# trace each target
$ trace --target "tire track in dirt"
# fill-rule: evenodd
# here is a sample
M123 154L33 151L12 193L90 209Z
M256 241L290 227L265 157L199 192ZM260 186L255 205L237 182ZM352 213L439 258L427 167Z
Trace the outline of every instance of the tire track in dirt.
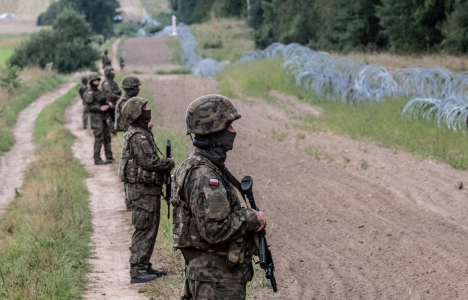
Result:
M36 148L33 137L35 129L35 123L37 118L43 109L60 97L66 94L75 84L71 83L62 85L60 88L42 95L23 110L19 114L15 125L12 130L16 143L0 160L0 215L2 215L7 204L14 198L16 189L20 189L23 184L24 175L28 165L34 158L34 151Z
M120 43L121 39L119 38L113 43L112 47L112 51L113 55L112 60L112 65L115 71L116 70L121 70L119 62L117 58L117 55L118 47Z
M131 285L129 271L130 246L133 229L131 225L131 213L126 212L124 201L123 185L119 179L114 168L110 165L94 166L93 150L94 137L82 129L82 116L83 106L81 101L76 100L66 111L67 128L77 137L73 149L75 155L82 163L90 175L86 182L88 188L90 192L90 205L93 216L93 225L92 244L95 252L89 261L92 266L92 271L88 275L89 281L85 299L125 299L130 300L147 299L138 292L140 285ZM112 149L117 152L121 149Z

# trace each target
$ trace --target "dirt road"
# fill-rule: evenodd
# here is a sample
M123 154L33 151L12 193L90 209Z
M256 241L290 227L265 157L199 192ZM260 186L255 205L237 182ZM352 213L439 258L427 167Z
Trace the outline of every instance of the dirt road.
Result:
M257 299L445 299L468 299L468 285L465 280L468 273L468 221L466 217L468 198L465 190L458 190L459 181L467 182L467 173L454 170L447 165L378 147L372 143L360 142L328 132L316 133L303 132L295 128L296 117L305 114L320 115L318 108L307 109L296 99L272 92L277 99L276 103L268 103L260 99L250 99L249 103L233 100L243 118L233 124L238 133L233 151L229 153L227 165L238 178L250 173L255 179L255 197L269 217L268 236L276 262L279 293L274 296L267 287L256 295ZM185 133L184 115L187 106L194 99L206 93L217 93L215 79L197 79L185 76L145 77L143 85L151 90L151 94L161 109L161 127ZM134 55L147 63L153 56L143 51ZM139 48L144 48L143 39ZM152 39L151 46L158 42Z
M117 71L117 70L121 70L119 62L117 56L118 47L120 43L121 39L119 37L112 45L112 54L113 52L112 60L112 64L113 68Z
M24 175L28 165L34 157L34 151L36 147L33 139L33 135L35 127L35 122L41 111L55 100L68 92L75 84L63 84L59 89L46 93L40 97L23 110L18 116L16 125L12 128L16 143L9 152L0 158L0 215L2 215L6 206L15 197L15 189L20 189L23 183Z
M90 199L90 204L93 217L93 223L94 231L92 237L92 245L95 251L90 260L93 270L88 276L89 282L85 299L125 299L130 300L147 299L137 292L140 285L130 285L129 266L128 262L130 255L129 250L132 232L131 221L131 213L125 212L123 186L118 178L115 170L111 165L95 166L93 158L93 148L94 138L86 131L82 129L82 114L83 104L78 100L66 110L67 127L77 138L73 147L74 154L84 165L90 176L86 182L88 188L91 194Z

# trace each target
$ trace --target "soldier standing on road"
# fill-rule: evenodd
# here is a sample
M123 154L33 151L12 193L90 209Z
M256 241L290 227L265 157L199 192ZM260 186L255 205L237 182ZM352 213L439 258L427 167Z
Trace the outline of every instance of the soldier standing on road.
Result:
M121 71L124 71L125 63L124 59L122 58L124 57L120 57L119 62Z
M106 79L102 84L102 90L108 102L112 103L113 107L108 110L108 115L110 116L110 120L109 124L111 132L114 134L116 133L114 124L115 122L115 110L116 104L122 95L122 93L118 85L114 80L115 75L114 70L111 66L107 66L104 70L105 75Z
M127 101L123 108L123 116L132 125L124 135L124 142L119 170L119 177L125 184L126 196L133 203L132 222L135 229L132 239L130 266L131 283L144 283L166 275L165 271L153 269L150 261L159 227L162 187L165 172L174 168L174 158L159 158L158 150L148 126L151 120L151 111L146 106L149 101L138 97L134 97Z
M246 299L246 283L253 278L252 254L258 255L258 238L254 231L261 231L266 225L265 213L248 208L242 208L236 190L221 170L225 168L226 153L232 149L236 133L231 123L242 117L226 97L218 95L208 95L195 100L189 105L186 116L187 132L195 135L193 143L196 148L173 175L171 202L174 206L173 219L173 247L181 250L186 262L185 275L186 279L181 299L200 300L235 299Z
M118 132L126 132L130 126L130 125L124 117L122 113L122 109L124 105L130 98L135 97L139 94L140 90L141 83L139 79L135 76L125 76L122 81L122 85L121 85L125 92L125 95L117 102L115 112L115 130ZM126 195L125 200L127 211L132 211L132 203L128 199Z
M102 92L98 88L101 79L97 73L93 73L88 77L90 88L85 94L86 105L90 115L91 121L91 126L95 138L94 149L94 159L96 165L100 165L112 163L114 161L111 149L111 138L106 116L108 110L112 107L112 103L107 102ZM100 152L103 145L104 147L106 157L106 161L101 160Z
M112 63L108 56L108 50L106 50L105 49L104 54L102 57L102 67L104 70L107 66L111 66L112 64Z
M83 128L86 129L87 129L88 116L89 114L87 110L86 104L85 101L85 94L88 89L87 85L88 81L88 76L85 75L81 77L82 86L81 84L79 91L79 94L82 100L84 106L82 120L83 118Z

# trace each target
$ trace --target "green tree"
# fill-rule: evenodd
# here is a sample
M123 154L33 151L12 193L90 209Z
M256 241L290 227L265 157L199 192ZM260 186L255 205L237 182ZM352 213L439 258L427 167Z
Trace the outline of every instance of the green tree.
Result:
M44 68L48 63L53 62L53 68L62 73L68 73L87 68L91 69L95 69L95 62L99 57L99 52L93 48L90 42L92 35L92 31L90 26L86 21L85 16L67 7L59 16L53 25L52 30L43 30L31 35L29 39L18 47L10 58L10 64L22 68L29 66L37 66Z
M455 4L452 12L449 16L447 21L443 27L444 40L442 44L443 48L447 50L448 52L456 54L464 54L468 53L468 2L462 0L458 0Z
M93 30L97 33L102 33L104 29L109 32L113 32L113 19L116 13L116 9L120 7L118 0L60 0L57 2L52 4L49 9L38 17L38 25L52 25L62 11L67 8L71 8L85 15L86 21L90 23Z

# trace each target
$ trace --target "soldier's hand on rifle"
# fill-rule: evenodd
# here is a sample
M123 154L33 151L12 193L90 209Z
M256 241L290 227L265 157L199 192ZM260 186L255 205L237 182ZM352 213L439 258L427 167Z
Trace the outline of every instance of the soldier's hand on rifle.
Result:
M256 231L258 232L264 229L267 224L266 216L264 212L260 211L259 212L254 210L255 214L256 213L258 220L260 224L260 226L258 230Z
M103 105L105 106L101 106L101 111L107 111L109 109L109 105Z
M113 108L113 106L112 102L108 102L108 106L111 108Z

